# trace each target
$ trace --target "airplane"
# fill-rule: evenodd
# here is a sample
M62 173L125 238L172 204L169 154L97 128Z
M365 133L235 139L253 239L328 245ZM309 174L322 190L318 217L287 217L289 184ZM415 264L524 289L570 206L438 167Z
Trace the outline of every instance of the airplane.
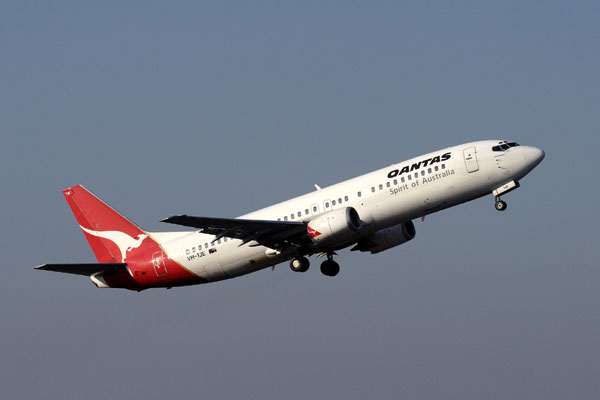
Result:
M339 273L340 266L333 258L337 251L352 246L351 250L376 254L412 240L417 232L412 220L491 194L495 201L495 210L504 211L508 205L500 198L519 187L520 181L541 162L546 155L540 148L520 145L513 141L488 140L467 143L433 152L324 188L315 185L315 191L236 218L223 218L177 215L161 220L166 223L195 228L195 231L163 232L150 232L142 230L82 186L78 185L62 190L63 194L97 259L98 263L44 264L34 269L53 271L88 276L98 288L122 288L139 291L149 288L168 288L221 281L264 269L288 261L291 269L297 273L309 270L309 256L326 257L319 267L323 275L333 277Z

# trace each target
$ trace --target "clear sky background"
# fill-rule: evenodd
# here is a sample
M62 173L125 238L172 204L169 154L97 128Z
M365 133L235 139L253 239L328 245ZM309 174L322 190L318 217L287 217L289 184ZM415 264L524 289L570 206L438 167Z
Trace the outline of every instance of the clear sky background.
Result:
M598 160L600 117L600 5L597 1L315 2L19 1L0 3L0 152L2 275L0 282L0 394L2 398L143 399L188 398L264 398L597 399L600 392L600 272L598 268ZM147 230L171 230L157 221L174 214L233 217L336 182L424 153L473 140L498 138L544 148L547 158L506 199L510 208L503 214L494 210L492 195L428 217L413 241L378 255L340 253L341 273L334 279L321 276L316 259L307 274L292 273L286 264L218 284L139 292L95 288L87 278L32 270L45 262L92 262L96 261L59 190L80 183Z

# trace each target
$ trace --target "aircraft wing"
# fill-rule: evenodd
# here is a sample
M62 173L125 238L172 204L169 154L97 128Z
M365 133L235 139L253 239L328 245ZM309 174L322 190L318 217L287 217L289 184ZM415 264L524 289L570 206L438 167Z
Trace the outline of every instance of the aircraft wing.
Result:
M35 267L38 270L44 270L81 275L90 276L98 272L114 272L127 268L127 263L90 263L84 264L80 263L78 264L46 264Z
M198 217L183 215L176 215L160 221L174 224L197 228L203 233L215 235L217 240L223 237L238 239L243 240L241 245L251 241L255 241L262 245L275 249L290 244L300 247L303 243L303 237L307 230L307 224L303 222L262 220L234 219L206 217Z

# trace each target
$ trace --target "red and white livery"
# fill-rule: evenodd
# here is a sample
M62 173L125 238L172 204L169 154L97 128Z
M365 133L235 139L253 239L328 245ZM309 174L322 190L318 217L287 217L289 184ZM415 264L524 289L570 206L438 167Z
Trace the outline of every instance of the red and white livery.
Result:
M288 261L292 270L302 272L309 269L309 256L317 254L328 256L321 266L323 275L334 276L339 273L339 266L333 259L335 251L352 246L352 250L377 253L407 242L415 237L414 219L490 194L494 196L496 210L506 210L506 203L499 198L518 187L520 180L542 161L545 153L540 149L506 141L480 141L452 147L418 157L321 189L263 209L235 218L200 217L181 215L165 218L163 222L196 228L195 231L173 232L150 232L142 230L82 186L76 186L63 190L63 194L97 259L98 263L45 264L35 268L40 269L88 276L97 287L123 288L140 291L147 288L183 286L218 281L243 275Z

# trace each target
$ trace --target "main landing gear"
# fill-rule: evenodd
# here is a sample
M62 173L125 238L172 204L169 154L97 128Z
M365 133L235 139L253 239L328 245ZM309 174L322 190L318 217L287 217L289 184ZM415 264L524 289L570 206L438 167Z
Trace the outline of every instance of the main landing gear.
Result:
M326 260L321 264L320 269L322 273L323 274L327 276L333 277L337 275L340 271L340 267L338 263L333 260L333 256L330 252L327 255L327 260Z
M340 267L338 263L333 260L333 254L327 254L327 259L321 264L320 269L323 274L327 276L333 277L337 275L340 271ZM306 257L300 256L293 258L290 262L290 269L295 272L305 272L309 269L310 263Z
M507 203L506 202L501 200L499 196L496 196L495 199L495 209L499 211L505 211L507 207Z
M290 262L290 268L295 272L306 272L309 268L310 264L309 260L305 257L294 257Z
M332 260L327 260L322 263L320 268L322 273L323 274L327 276L333 277L335 276L339 273L340 269L340 268L338 263Z

